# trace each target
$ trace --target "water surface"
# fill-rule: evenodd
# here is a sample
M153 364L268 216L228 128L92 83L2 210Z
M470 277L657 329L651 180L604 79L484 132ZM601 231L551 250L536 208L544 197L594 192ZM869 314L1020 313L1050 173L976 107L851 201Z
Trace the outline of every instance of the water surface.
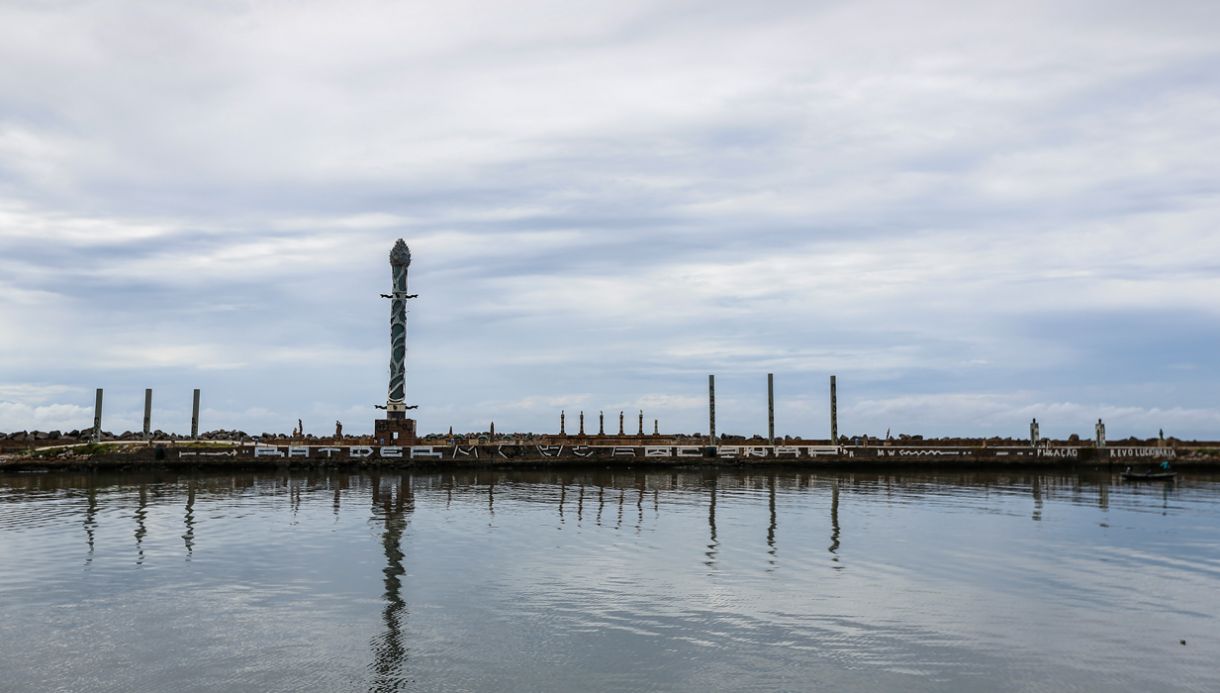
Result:
M1112 477L1045 474L607 473L314 474L0 475L0 691L210 691L937 690L1085 691L1220 690L1220 477L1187 475L1172 485L1128 485Z

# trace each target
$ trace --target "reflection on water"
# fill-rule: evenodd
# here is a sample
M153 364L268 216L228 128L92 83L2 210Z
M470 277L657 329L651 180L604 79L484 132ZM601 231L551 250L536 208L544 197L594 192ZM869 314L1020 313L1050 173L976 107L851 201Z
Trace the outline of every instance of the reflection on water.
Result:
M187 494L184 518L184 524L185 530L182 536L187 554L188 562L193 552L194 528L194 508L196 493L196 486L194 480L187 481Z
M806 690L810 689L997 690L1216 690L1220 599L1220 479L1186 475L1175 484L1127 485L1108 475L779 473L769 472L362 474L311 471L298 474L132 475L13 475L0 477L0 640L4 690L505 690Z
M707 548L705 565L712 569L715 565L715 561L719 544L717 539L716 520L716 495L717 487L716 478L711 478L709 486L708 521L709 533L710 536Z
M406 573L401 540L414 504L410 479L398 479L394 485L383 491L380 477L373 477L374 492L373 517L383 525L381 541L385 556L383 599L385 603L382 613L384 632L374 643L373 679L369 690L378 692L403 690L408 681L404 673L407 659L407 649L403 641L403 622L406 617L406 603L402 596L402 578Z
M97 525L96 518L98 508L96 487L89 478L86 493L87 502L83 522L87 539L88 551L85 560L86 565L92 562L94 550L94 531Z
M829 547L829 552L833 555L833 559L836 569L842 567L839 563L839 559L838 552L840 545L839 504L839 481L836 479L832 481L831 520L831 543Z
M138 488L138 502L136 510L134 514L135 526L134 536L138 555L137 564L143 564L144 558L143 540L147 533L145 522L147 515L147 489L144 484L140 484Z

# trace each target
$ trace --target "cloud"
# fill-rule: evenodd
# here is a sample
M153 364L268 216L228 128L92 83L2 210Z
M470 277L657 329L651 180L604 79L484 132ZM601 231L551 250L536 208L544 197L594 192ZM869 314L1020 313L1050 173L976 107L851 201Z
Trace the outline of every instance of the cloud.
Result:
M64 403L41 405L34 405L0 400L0 431L37 430L47 431L54 430L68 431L73 429L78 430L91 427L93 420L93 408Z
M726 430L761 431L749 380L773 371L794 390L776 421L797 433L819 421L824 376L837 371L850 394L900 418L902 397L1021 392L1025 403L1103 402L1174 420L1186 433L1217 436L1210 409L1220 370L1211 341L1220 290L1220 181L1217 8L1188 2L1167 13L1140 3L839 3L622 2L574 12L564 3L414 5L364 0L294 4L17 3L0 7L0 62L23 67L0 76L0 386L34 382L65 390L41 402L84 406L97 383L125 391L205 389L222 415L266 421L344 418L350 431L385 388L386 252L398 236L412 245L409 386L425 430L486 422L543 431L564 407L646 408L673 430L706 426L697 405L708 371L725 378ZM1020 407L1007 404L982 421L969 405L911 424L948 429L1011 428ZM743 412L734 414L734 378L741 378Z

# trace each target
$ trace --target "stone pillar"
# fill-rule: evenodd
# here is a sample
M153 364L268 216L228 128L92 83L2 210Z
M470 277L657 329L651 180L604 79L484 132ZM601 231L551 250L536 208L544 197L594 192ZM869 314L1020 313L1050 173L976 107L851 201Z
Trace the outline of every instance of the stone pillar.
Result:
M560 422L560 427L559 436L566 436L565 423L565 411L561 409Z
M618 434L620 437L625 436L624 423L624 412L620 410L619 423L619 430Z
M101 427L103 399L103 388L97 388L95 395L95 410L94 423L92 435L92 441L95 443L101 443Z
M716 426L715 403L715 391L714 374L709 374L708 379L709 401L709 446L716 446Z
M579 434L581 437L585 436L584 419L583 409L579 414Z
M598 436L604 436L604 411L599 411L599 429Z
M655 436L659 436L659 421L658 419L654 419L654 430L653 435Z
M775 438L774 425L774 381L772 373L768 373L767 378L768 402L768 439L770 445L774 445Z
M831 441L833 445L838 445L837 410L837 384L835 375L830 375L830 407L831 429Z
M411 255L408 247L402 239L398 239L390 253L390 261L392 273L391 311L390 318L390 349L389 380L387 402L387 417L392 419L405 417L406 301L408 297L407 290L407 281Z
M374 420L374 439L380 446L394 446L413 445L417 440L415 420L406 416L406 411L415 407L406 405L405 380L406 333L406 301L416 296L407 293L409 268L411 261L411 254L408 247L402 239L398 239L389 254L392 278L391 293L381 295L391 300L390 321L390 350L389 375L385 418Z
M1096 448L1106 448L1106 432L1105 425L1101 418L1099 418L1095 426L1096 442Z
M1030 436L1031 446L1036 447L1040 440L1040 427L1035 417L1030 422Z
M193 390L193 401L191 427L191 439L198 439L199 418L200 400L200 389L197 388Z
M152 398L153 392L151 388L146 388L145 393L143 425L143 436L145 440L151 439L151 420Z
M638 431L639 429L638 435L642 437L644 434L644 415L642 410L640 410L639 415L639 426Z

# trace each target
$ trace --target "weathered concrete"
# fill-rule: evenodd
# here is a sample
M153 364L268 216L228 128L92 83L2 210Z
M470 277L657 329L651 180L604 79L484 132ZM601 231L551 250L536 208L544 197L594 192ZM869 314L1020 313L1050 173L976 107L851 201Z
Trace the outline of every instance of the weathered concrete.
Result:
M147 439L151 436L151 424L152 396L153 392L151 388L146 388L145 393L144 412L142 433L144 438Z
M830 406L831 428L831 441L838 441L837 412L837 390L836 375L830 375Z
M94 442L100 442L102 429L101 426L102 418L103 396L103 388L97 388L95 398L95 409L94 424L92 434L92 438Z
M434 468L524 466L649 466L764 465L809 468L832 466L883 469L915 466L984 469L1017 467L1074 468L1142 468L1170 458L1177 468L1200 469L1220 468L1220 443L1213 447L1160 448L1154 445L1110 446L1102 450L1091 445L1030 447L1019 443L1001 446L971 445L935 445L849 446L799 441L771 446L760 440L738 445L709 446L658 440L641 445L638 441L622 445L547 443L532 444L502 443L387 446L372 444L305 444L285 443L249 444L153 442L51 447L31 453L6 456L0 469L17 470L64 468L139 468L151 465L196 467L361 466L371 465Z
M768 372L767 377L768 403L768 438L769 444L774 445L775 434L774 427L774 375Z
M200 389L196 388L193 392L192 418L191 423L191 439L198 439L199 418L200 400Z

